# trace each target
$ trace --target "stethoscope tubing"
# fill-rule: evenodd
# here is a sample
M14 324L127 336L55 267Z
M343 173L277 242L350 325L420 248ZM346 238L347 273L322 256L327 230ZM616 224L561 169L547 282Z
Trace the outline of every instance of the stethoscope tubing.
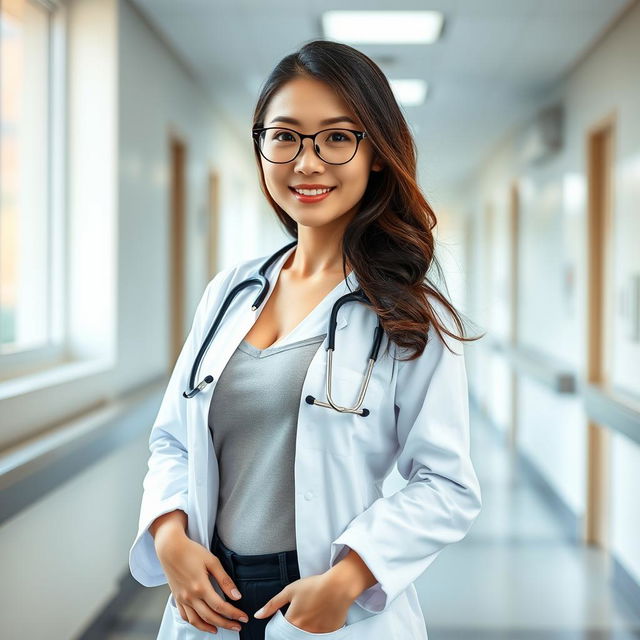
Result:
M288 250L297 244L297 240L286 245L271 256L262 264L256 275L237 284L228 294L204 340L199 350L191 370L189 381L189 391L182 394L186 398L192 398L214 380L209 374L196 386L195 381L200 365L227 310L240 291L256 284L260 286L260 291L253 303L251 309L255 310L261 305L270 289L270 284L265 274L269 267L276 261Z
M365 374L358 395L355 407L343 407L335 403L332 398L331 391L333 356L335 349L335 337L337 325L337 314L342 305L351 301L356 301L371 305L370 301L361 289L342 296L335 302L330 315L327 346L326 402L321 401L310 395L305 398L306 403L337 410L343 413L355 413L364 417L370 414L367 408L360 409L365 397L374 364L376 360L384 333L378 317L378 323L374 331L374 337ZM237 284L227 295L199 350L191 369L189 380L189 390L183 392L183 396L188 399L192 398L213 381L213 377L209 374L199 383L195 384L199 367L226 312L239 292L250 286L259 285L261 290L250 308L254 311L261 305L269 291L270 284L265 274L270 266L297 243L297 239L277 251L263 263L256 274Z

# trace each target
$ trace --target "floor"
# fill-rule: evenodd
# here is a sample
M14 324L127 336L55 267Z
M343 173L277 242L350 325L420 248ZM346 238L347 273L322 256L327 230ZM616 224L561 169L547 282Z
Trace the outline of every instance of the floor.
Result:
M428 629L429 640L640 640L640 619L610 585L606 555L597 549L577 545L570 540L534 484L510 457L506 447L493 430L476 412L472 411L472 456L482 486L483 510L465 539L445 550L416 583ZM122 613L122 618L107 640L146 640L155 638L168 592L166 586L142 590Z

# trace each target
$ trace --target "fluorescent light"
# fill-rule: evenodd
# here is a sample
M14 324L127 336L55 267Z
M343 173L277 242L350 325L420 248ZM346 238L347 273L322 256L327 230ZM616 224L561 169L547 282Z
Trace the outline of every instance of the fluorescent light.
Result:
M443 13L435 11L349 11L335 10L322 13L322 26L325 36L329 39L346 43L422 44L431 44L439 38L443 22Z
M423 79L397 79L395 80L389 80L390 85L397 101L404 106L414 106L422 104L426 97L428 85Z

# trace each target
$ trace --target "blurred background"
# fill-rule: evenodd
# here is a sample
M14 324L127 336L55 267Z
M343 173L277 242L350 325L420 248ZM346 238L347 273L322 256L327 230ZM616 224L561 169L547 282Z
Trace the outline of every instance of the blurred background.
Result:
M483 492L483 511L466 538L443 553L416 583L431 640L548 639L640 639L640 3L623 0L455 0L329 3L322 0L2 0L0 28L0 489L0 636L4 639L155 639L169 587L143 588L128 573L128 552L136 533L149 433L170 373L206 284L221 268L274 251L288 241L260 190L250 133L252 112L260 85L277 62L310 39L324 38L352 44L376 61L389 79L417 140L420 185L438 216L437 243L453 303L488 335L465 346L471 408L472 454ZM394 31L387 16L380 31L365 11L429 11ZM386 494L403 485L395 470L384 485ZM357 12L354 32L345 14L337 9Z

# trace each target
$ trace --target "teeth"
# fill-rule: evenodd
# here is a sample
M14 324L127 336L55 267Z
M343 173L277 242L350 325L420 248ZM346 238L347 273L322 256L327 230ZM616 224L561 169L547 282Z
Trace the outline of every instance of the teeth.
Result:
M324 193L326 193L332 189L293 189L297 192L303 195L307 195L312 196Z

